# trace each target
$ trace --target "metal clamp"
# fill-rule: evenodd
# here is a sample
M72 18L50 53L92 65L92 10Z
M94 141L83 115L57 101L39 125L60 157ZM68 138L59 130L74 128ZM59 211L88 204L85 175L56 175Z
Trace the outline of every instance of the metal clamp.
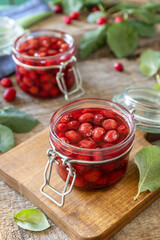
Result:
M82 86L82 78L80 73L77 67L76 66L77 61L75 56L71 56L73 57L69 60L61 63L59 72L57 74L56 78L59 89L63 92L65 99L68 101L74 100L74 99L79 97L83 95L85 91L84 90ZM73 71L74 76L75 80L75 89L71 90L73 91L68 92L65 81L64 76L63 70L64 70L69 63L73 63L75 65L68 71ZM71 95L74 95L72 98Z
M58 152L57 153L55 149L50 149L47 151L48 159L44 172L44 183L40 189L40 192L47 197L56 204L60 207L64 205L65 200L65 196L69 194L72 190L76 177L76 171L71 165L68 157L66 157ZM58 165L60 164L57 159L57 155L61 157L62 162L64 166L68 166L66 169L68 172L67 178L62 193L61 193L54 188L50 185L50 181L52 169L53 163L55 163ZM47 187L60 196L61 196L61 201L59 202L56 200L51 196L45 192L44 193L44 188ZM68 190L67 191L68 184L69 186L69 181L71 177L73 177L72 181Z

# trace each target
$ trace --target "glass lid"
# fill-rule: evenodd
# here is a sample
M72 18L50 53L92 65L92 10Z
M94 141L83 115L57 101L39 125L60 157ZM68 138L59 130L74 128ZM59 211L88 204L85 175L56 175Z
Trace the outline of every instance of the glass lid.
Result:
M136 127L137 129L142 130L146 132L156 133L160 133L160 91L154 89L144 88L126 88L122 93L118 94L113 97L113 101L119 103L130 111L134 118Z

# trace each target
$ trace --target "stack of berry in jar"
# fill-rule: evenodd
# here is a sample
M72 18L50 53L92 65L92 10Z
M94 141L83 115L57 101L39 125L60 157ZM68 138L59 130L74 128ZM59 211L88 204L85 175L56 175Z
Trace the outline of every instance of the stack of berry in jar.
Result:
M46 98L53 98L59 96L61 93L57 80L57 75L60 69L60 64L65 63L71 59L74 54L75 50L74 42L73 38L69 35L65 33L57 31L49 30L36 30L38 31L28 32L17 39L14 44L13 51L13 57L16 64L16 78L17 82L23 91L32 95L32 96ZM67 90L71 88L74 83L74 76L72 71L70 71L73 63L69 63L63 70L64 83Z
M57 151L66 156L77 161L72 164L76 171L77 176L74 185L77 187L89 189L95 189L107 187L116 182L124 176L127 168L129 151L133 141L134 135L131 140L130 136L130 129L126 120L120 115L113 111L100 108L84 108L82 109L77 109L66 113L59 117L57 121L54 129L52 129L52 124L50 131L50 143L54 145ZM55 167L63 180L66 180L68 172L67 167L63 165L60 157L57 157L60 164ZM83 164L83 161L88 161L88 163Z

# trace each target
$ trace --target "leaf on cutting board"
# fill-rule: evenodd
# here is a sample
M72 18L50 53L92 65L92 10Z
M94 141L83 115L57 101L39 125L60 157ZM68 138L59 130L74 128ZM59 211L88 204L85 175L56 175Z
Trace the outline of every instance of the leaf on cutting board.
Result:
M11 129L5 126L0 124L0 152L4 153L8 151L12 148L14 147L14 137L13 133Z
M105 12L99 11L95 11L97 12L94 12L90 14L89 15L87 19L88 22L92 23L96 22L98 18L103 17L107 17L107 13Z
M80 11L81 9L84 5L84 0L62 0L62 5L65 13L69 15L71 12L76 11Z
M160 52L154 51L150 49L149 49L145 51L144 51L140 58L140 69L143 74L150 77L157 73L158 69L159 71L160 65Z
M2 110L0 110L0 124L4 125L10 128L13 132L20 133L25 133L32 130L39 122L38 120L33 118L29 115L24 112L19 110L15 108L14 108L9 107Z
M118 58L126 57L134 51L138 44L138 36L137 32L128 22L124 21L121 21L123 22L112 24L111 27L108 29L107 34L107 41L110 48Z
M45 215L38 209L26 209L21 211L14 216L14 220L21 228L26 229L32 231L42 231L50 227L50 225Z
M147 38L154 37L156 34L155 28L153 24L147 24L143 22L135 20L131 21L130 24L131 24L133 28L135 28L138 33L139 36L142 37Z
M159 187L160 189L160 146L149 146L145 147L137 153L134 159L135 162L139 170L139 176L140 174L138 188L138 192L134 199L136 200L138 198L139 194L147 190L148 190L151 192L156 191Z
M101 26L95 30L88 32L82 37L80 47L80 56L83 60L85 58L92 53L96 51L102 47L106 44L106 26Z

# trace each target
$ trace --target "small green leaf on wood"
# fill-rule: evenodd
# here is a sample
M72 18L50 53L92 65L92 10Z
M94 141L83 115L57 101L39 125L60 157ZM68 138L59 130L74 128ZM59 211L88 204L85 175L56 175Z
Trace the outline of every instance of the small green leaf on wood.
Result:
M14 108L9 107L2 110L0 110L0 124L4 125L10 128L13 132L20 133L25 133L32 130L39 122L38 120L33 118L29 115L24 112L19 110L15 108Z
M135 162L139 170L139 177L138 192L134 199L136 200L138 198L139 194L147 190L148 190L151 192L156 191L159 187L160 189L160 146L147 146L149 147L145 147L137 153L134 159Z
M107 34L107 41L110 48L118 58L124 57L129 55L130 54L134 51L138 44L138 36L137 32L128 22L124 21L121 22L117 24L112 24L110 28L108 29Z
M85 58L92 53L96 51L100 48L104 46L106 43L106 26L101 26L95 30L88 32L82 37L80 47L80 56L83 60Z
M14 220L21 228L26 229L32 231L42 231L50 227L50 225L45 215L38 209L26 209L21 211L14 216Z
M89 15L87 19L88 22L92 23L96 22L98 18L103 17L107 17L107 13L106 12L98 11L96 12L94 12L90 14Z
M140 69L143 74L150 77L156 74L160 67L160 52L154 51L150 49L149 49L145 51L144 51L140 58Z
M0 152L4 153L8 151L12 148L14 147L14 138L13 133L11 129L5 126L0 124Z

